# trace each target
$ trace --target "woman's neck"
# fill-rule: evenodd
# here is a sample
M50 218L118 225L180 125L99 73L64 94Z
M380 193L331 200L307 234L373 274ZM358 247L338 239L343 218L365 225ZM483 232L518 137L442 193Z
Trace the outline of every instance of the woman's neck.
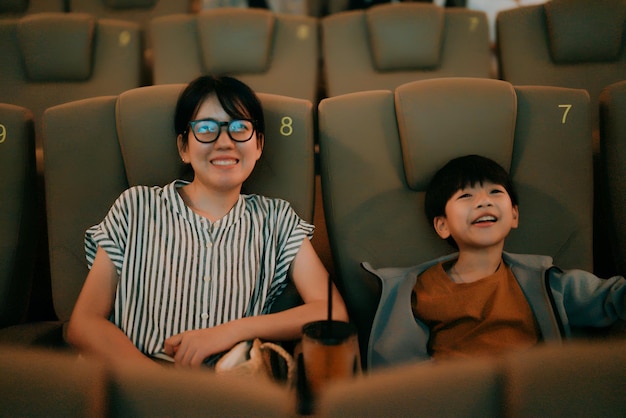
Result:
M179 189L179 192L184 202L193 212L214 222L225 216L235 205L239 198L240 190L232 190L225 192L210 190L204 187L195 181Z

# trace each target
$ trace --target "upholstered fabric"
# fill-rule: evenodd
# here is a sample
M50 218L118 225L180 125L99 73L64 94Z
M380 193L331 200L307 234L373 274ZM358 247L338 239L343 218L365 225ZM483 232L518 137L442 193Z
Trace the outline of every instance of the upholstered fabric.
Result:
M211 13L201 13L198 17L198 33L203 66L205 72L214 74L237 73L258 73L266 71L271 59L271 50L274 32L274 18L271 12L261 9L242 15L234 15L227 11L219 9Z
M5 0L0 3L0 13L25 13L28 8L29 4L29 0Z
M594 1L590 0L554 0L539 5L517 8L500 12L496 22L498 38L498 48L501 79L508 81L516 85L543 85L586 89L589 93L592 105L590 109L594 132L598 130L598 100L601 90L611 84L626 78L626 49L624 45L626 38L626 32L622 28L626 19L625 12L626 4L619 0ZM594 152L598 151L597 134L595 138ZM606 59L616 53L612 59Z
M0 19L0 49L3 55L2 72L0 79L0 102L10 103L29 108L34 113L37 137L42 133L40 123L43 112L48 108L57 104L89 97L116 94L141 85L141 43L139 27L135 23L110 20L97 20L82 14L59 14L51 13L28 16L18 19ZM28 41L29 53L21 50L21 36ZM28 61L28 70L40 79L34 81L26 71L25 55Z
M158 0L103 0L107 7L114 9L122 9L143 8L145 9L154 7Z
M600 154L603 168L601 182L602 188L598 191L601 197L603 211L602 217L608 226L606 230L609 241L606 248L610 248L617 273L626 275L626 81L622 81L606 87L600 97L600 113L601 117L600 128L601 133Z
M219 73L233 75L250 85L255 91L304 99L316 103L318 99L319 45L317 19L304 16L273 14L266 10L230 8L204 10L197 15L185 14L172 15L153 19L150 24L150 36L153 48L153 84L184 83L202 74Z
M190 2L179 0L68 0L69 11L74 12L90 13L99 18L108 18L129 20L139 24L144 28L150 19L160 16L177 13L186 13L190 12Z
M0 104L0 175L3 180L0 184L0 194L2 198L2 209L0 213L0 293L0 328L25 321L33 276L33 267L35 260L35 251L38 233L37 208L34 125L32 112L24 108L7 104Z
M107 416L106 410L107 373L102 363L90 361L77 361L76 356L47 350L26 350L22 348L1 346L0 351L0 391L2 399L2 414L6 416L42 416L103 417Z
M549 346L508 357L503 365L504 385L504 404L506 415L511 417L586 416L606 417L623 415L626 408L626 398L623 393L626 388L626 348L623 340L584 343L579 342L563 346Z
M0 17L18 17L26 14L30 14L46 12L65 12L65 0L2 0L0 3Z
M545 7L551 55L554 61L560 63L593 62L614 61L618 59L622 48L622 42L626 20L626 4L621 0L602 0L599 8L597 0L581 0L572 2L571 0L553 0L546 3Z
M50 241L52 291L57 315L62 321L68 319L87 273L83 243L84 231L101 220L122 191L133 185L163 185L185 174L179 157L172 125L175 105L183 84L146 87L127 91L118 96L99 97L60 105L49 109L45 116L46 129L44 146L48 226ZM298 214L307 221L311 221L313 216L314 180L313 109L308 101L271 95L260 94L266 120L266 135L264 151L252 175L244 185L247 192L282 198L289 201Z
M484 79L469 83L464 79L452 79L445 83L434 83L425 85L411 84L400 86L396 91L395 99L397 111L398 126L404 165L404 169L408 185L414 191L425 190L434 172L453 157L464 154L471 154L479 147L482 151L482 155L493 159L508 170L511 166L517 111L517 97L512 85L508 83ZM449 141L456 138L467 138L466 142L458 140L454 147L441 148L442 140ZM447 117L451 123L445 123Z
M441 78L417 81L398 87L394 92L381 90L348 94L323 100L319 105L320 145L320 168L326 220L332 252L337 268L337 284L345 300L351 317L358 326L362 349L367 346L367 339L379 296L378 281L359 266L362 261L369 261L375 268L389 266L406 267L441 256L454 250L445 241L440 239L424 216L423 202L426 185L436 170L451 158L470 153L492 157L509 169L520 198L520 227L511 234L505 248L511 252L551 255L559 267L592 270L592 157L588 94L582 90L544 87L515 87L503 81L475 78Z
M124 370L116 370L112 376L108 400L110 413L112 417L147 416L222 417L291 417L295 415L293 393L286 388L259 376L236 376L218 375L206 370L183 370L171 368L151 370L130 367Z
M337 382L326 391L320 399L318 413L325 417L406 417L410 416L439 417L495 417L499 415L501 399L501 383L499 379L498 364L486 359L473 362L463 361L455 361L439 364L434 363L405 365L401 367L375 371L355 381Z
M375 67L380 71L392 71L439 67L444 29L444 13L443 9L422 4L417 7L405 4L398 7L388 8L372 8L366 12L366 18L370 44Z
M393 89L402 84L417 80L446 77L471 77L490 78L492 74L492 62L487 19L485 13L459 8L441 8L432 4L412 3L394 3L377 5L367 9L333 14L321 19L323 68L327 96L331 97L352 92L382 89Z
M92 70L94 36L96 21L92 16L84 14L36 14L22 18L17 27L17 35L22 57L28 77L31 81L46 82L73 81L85 81L91 76Z

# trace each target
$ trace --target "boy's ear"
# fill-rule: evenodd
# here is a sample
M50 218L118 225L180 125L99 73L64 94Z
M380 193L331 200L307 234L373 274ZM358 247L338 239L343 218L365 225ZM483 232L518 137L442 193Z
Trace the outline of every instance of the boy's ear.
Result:
M446 239L450 237L450 234L447 223L447 220L445 216L438 216L434 218L433 223L434 228L436 232L442 239Z
M512 217L513 222L512 223L512 228L518 228L519 222L519 208L516 204L512 209L513 210Z

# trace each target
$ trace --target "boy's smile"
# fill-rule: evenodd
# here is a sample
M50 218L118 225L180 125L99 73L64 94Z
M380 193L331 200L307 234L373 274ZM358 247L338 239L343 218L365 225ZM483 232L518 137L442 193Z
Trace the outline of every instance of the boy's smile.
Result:
M511 230L518 227L518 208L512 204L510 196L502 185L485 182L481 184L475 184L459 190L447 201L445 208L445 215L434 218L434 227L438 234L445 239L452 236L460 250L472 248L482 248L494 246L503 246L504 240Z

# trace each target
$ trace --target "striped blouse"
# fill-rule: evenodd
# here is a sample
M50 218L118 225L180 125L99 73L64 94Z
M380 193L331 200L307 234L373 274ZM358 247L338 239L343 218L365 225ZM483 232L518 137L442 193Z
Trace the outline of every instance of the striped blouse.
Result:
M226 216L213 223L196 214L185 205L177 190L188 183L178 180L162 188L139 186L128 189L119 197L101 223L88 229L85 238L86 256L90 269L99 245L106 251L114 264L120 279L117 287L114 305L110 320L120 328L141 351L148 355L162 354L164 341L171 336L187 330L211 327L240 318L268 313L275 299L287 286L287 272L304 239L312 236L314 227L301 219L286 201L254 195L240 195L239 200Z

